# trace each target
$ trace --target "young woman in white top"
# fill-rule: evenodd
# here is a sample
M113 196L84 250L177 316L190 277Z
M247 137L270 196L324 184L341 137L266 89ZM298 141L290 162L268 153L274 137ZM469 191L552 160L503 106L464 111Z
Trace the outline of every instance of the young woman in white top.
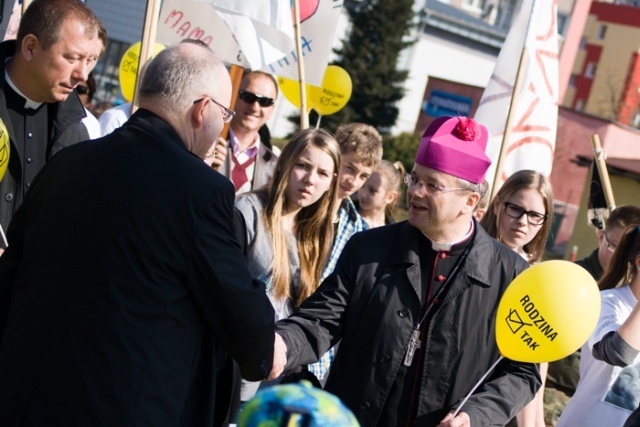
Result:
M588 427L621 427L640 402L640 328L640 248L640 226L634 225L626 229L599 284L602 306L599 320L594 332L582 348L580 366L580 379L575 393L557 423L556 427L571 427L575 426Z
M550 182L540 173L530 170L523 170L515 173L507 179L491 202L485 214L482 218L481 224L490 235L518 253L531 264L535 264L541 260L551 227L553 211L553 194ZM539 367L543 384L533 400L516 417L518 427L545 427L543 401L544 385L548 364L544 363Z

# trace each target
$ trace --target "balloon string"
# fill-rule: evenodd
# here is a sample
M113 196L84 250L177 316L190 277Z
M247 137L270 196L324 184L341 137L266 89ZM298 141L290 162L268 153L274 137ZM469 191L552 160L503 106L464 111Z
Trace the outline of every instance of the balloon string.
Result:
M318 114L318 118L316 124L316 129L319 129L320 124L322 116L323 115Z
M504 357L501 355L498 359L488 370L478 381L472 388L471 390L465 397L454 413L452 418L455 418L461 410L463 406L482 382L486 379L487 376L493 372L497 365Z

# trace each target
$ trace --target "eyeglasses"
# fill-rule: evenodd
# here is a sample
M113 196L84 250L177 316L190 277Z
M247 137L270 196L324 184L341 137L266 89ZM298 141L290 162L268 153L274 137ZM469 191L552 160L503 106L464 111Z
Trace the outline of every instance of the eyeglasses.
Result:
M546 220L548 216L534 211L526 211L521 207L513 203L505 202L504 205L504 210L505 214L513 218L518 219L526 214L528 223L532 225L538 226L543 224Z
M228 123L229 122L234 118L236 113L232 110L224 106L212 98L210 97L205 97L197 100L193 103L194 105L202 101L207 98L217 105L223 110L223 114L222 118L224 123Z
M88 95L90 92L90 90L87 86L79 85L75 88L77 92L77 93L81 95Z
M261 107L268 107L272 106L275 102L273 98L258 95L249 91L243 90L239 90L238 97L245 102L251 104L257 101Z
M607 250L613 253L617 249L618 245L616 244L611 243L607 236L606 231L603 230L604 240L607 247Z
M423 187L428 194L435 195L446 192L457 191L463 190L472 191L471 189L462 187L443 187L436 184L430 183L425 182L412 175L406 172L403 176L403 180L407 187L411 188L419 184Z

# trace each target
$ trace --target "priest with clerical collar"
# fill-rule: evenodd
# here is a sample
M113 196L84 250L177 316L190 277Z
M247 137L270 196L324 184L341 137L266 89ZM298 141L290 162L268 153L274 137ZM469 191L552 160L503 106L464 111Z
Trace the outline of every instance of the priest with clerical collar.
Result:
M106 30L93 11L80 0L33 0L21 18L16 40L6 41L0 44L0 74L4 79L4 84L0 84L0 130L7 133L9 138L9 156L0 156L0 170L4 169L2 162L9 162L5 173L0 178L0 230L6 230L12 217L36 176L50 158L64 148L90 138L82 120L87 115L74 89L77 84L84 81L95 65L106 43ZM0 232L0 255L6 245Z
M441 117L432 123L423 136L411 173L405 175L409 213L408 221L359 233L352 237L334 271L295 314L276 325L286 345L287 367L313 362L330 347L342 341L325 388L340 397L364 426L471 426L504 425L533 398L541 383L537 366L504 359L474 392L456 417L451 416L462 399L500 356L495 339L496 313L503 291L527 265L519 256L487 235L473 217L473 210L486 190L483 183L490 161L485 152L488 135L483 125L465 117Z

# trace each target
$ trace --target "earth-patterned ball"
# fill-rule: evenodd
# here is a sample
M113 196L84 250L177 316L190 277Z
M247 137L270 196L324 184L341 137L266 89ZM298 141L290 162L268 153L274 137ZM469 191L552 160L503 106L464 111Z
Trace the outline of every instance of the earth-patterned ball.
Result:
M310 383L305 380L298 384L286 384L269 387L258 392L254 398L247 402L239 415L238 427L268 427L295 426L318 427L322 426L343 427L359 427L359 424L352 412L335 396L320 389L312 387Z

